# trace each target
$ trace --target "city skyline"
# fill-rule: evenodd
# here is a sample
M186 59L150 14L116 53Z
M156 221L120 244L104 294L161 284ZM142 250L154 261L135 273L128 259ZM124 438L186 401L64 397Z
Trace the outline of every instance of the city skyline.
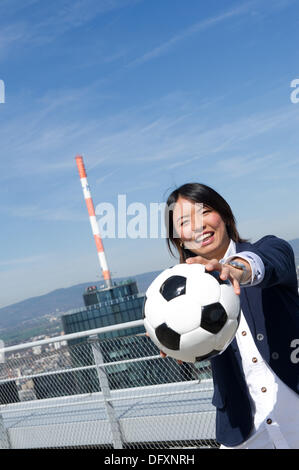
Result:
M210 185L227 199L236 217L241 236L254 240L271 233L289 240L298 238L299 189L298 140L299 107L294 80L299 79L298 52L295 48L299 8L294 0L254 1L188 2L188 9L181 0L166 0L162 3L143 0L105 0L64 1L63 6L56 0L49 4L36 0L3 0L0 5L0 81L5 87L5 100L0 100L0 125L2 218L0 276L3 294L0 303L2 307L61 288L102 278L75 162L76 154L83 156L95 206L106 203L117 209L119 196L126 195L127 207L141 205L149 210L152 204L165 203L169 193L183 183L197 181ZM103 239L111 277L123 277L164 269L174 263L163 238L133 238L128 236ZM128 224L135 217L126 212Z

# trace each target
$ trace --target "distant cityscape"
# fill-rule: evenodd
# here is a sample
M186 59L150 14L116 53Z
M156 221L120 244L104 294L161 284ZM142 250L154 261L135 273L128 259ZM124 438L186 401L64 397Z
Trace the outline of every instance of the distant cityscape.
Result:
M16 352L7 353L5 357L5 363L0 365L0 381L5 381L6 385L9 379L13 379L12 383L16 385L20 401L24 401L36 399L34 388L33 376L35 377L39 374L43 374L52 371L71 367L70 354L67 345L67 341L56 343L51 343L47 345L29 348ZM47 338L46 334L37 337L33 337L31 341L36 341ZM0 401L3 403L3 393Z
M4 363L0 364L0 403L5 402L5 395L14 396L15 401L25 401L40 398L46 398L45 394L60 393L54 381L58 380L64 389L68 388L64 379L60 380L57 371L69 369L76 367L76 358L72 356L71 348L72 341L60 341L53 343L38 345L22 350L6 352ZM48 330L43 334L30 337L26 342L37 342L41 340L66 334L118 323L131 321L142 318L143 294L139 294L136 281L130 279L119 283L114 282L110 288L92 286L88 287L82 292L85 306L84 308L78 308L60 315L54 314L42 317L43 327ZM124 330L120 333L116 332L116 336L129 333L134 334L144 331L143 327L138 327L130 331ZM89 383L93 386L94 380L89 370L86 374L90 377ZM84 365L89 365L88 353L84 359ZM69 382L73 381L75 377L71 376ZM103 336L110 337L108 333ZM46 374L52 371L52 375Z

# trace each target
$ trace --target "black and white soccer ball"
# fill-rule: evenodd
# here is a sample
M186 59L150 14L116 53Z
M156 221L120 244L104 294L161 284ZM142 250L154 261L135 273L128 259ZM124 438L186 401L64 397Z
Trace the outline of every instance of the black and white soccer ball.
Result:
M216 356L225 350L233 339L238 328L240 317L240 303L239 296L235 294L233 286L229 280L221 280L218 271L206 271L204 265L198 264L179 264L164 271L158 275L148 288L146 292L143 311L145 328L152 340L160 350L175 359L193 363Z

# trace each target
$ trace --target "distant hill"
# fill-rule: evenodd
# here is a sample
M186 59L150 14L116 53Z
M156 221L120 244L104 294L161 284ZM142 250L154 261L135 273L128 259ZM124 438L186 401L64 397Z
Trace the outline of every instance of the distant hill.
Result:
M0 309L0 330L18 325L26 321L41 317L47 314L55 313L59 314L74 308L79 308L84 306L82 295L86 287L93 285L99 285L99 281L92 281L92 282L80 284L66 288L57 289L47 294L31 298L25 300ZM160 271L155 271L136 275L130 277L137 281L139 292L145 292L147 288ZM296 264L299 265L299 238L289 241L294 251L296 259ZM122 278L115 278L114 281L119 282L128 278L124 277Z
M93 282L84 283L69 287L55 290L47 294L30 298L25 300L5 307L0 309L0 330L14 326L28 320L41 317L47 314L59 314L74 308L79 308L84 306L82 295L86 287L93 285L100 285L99 281L91 281ZM129 277L137 281L139 292L145 292L149 285L159 273L161 271L155 271ZM112 279L116 282L122 281L129 278L127 277Z

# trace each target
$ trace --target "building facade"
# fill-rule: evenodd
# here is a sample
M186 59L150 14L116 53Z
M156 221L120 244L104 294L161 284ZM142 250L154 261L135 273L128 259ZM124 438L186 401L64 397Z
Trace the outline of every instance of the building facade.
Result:
M143 307L145 295L138 292L137 283L130 279L121 283L115 284L111 287L98 288L94 286L88 287L83 294L85 307L71 311L62 316L63 330L67 334L143 319ZM187 364L179 365L169 357L163 361L151 360L134 363L128 363L109 366L108 371L108 381L111 389L126 388L150 385L154 383L167 383L171 381L177 381L189 380L193 378L193 369ZM105 363L111 363L141 357L158 355L159 351L149 338L144 335L145 331L143 325L133 328L125 329L103 333L99 335L102 358ZM68 341L73 365L77 367L95 364L91 345L85 337ZM78 393L83 393L95 391L99 391L100 387L96 370L91 369L76 373L76 382L74 389ZM173 380L169 379L169 363L174 371ZM84 348L84 354L78 355L76 349L76 345L80 345L80 349Z
M129 322L142 319L142 314L144 299L144 295L139 293L136 283L133 279L117 284L110 288L105 288L99 289L93 286L86 289L83 296L85 307L68 312L62 316L63 331L67 334L122 323ZM133 329L103 333L100 339L131 335L144 332L144 328L139 326ZM76 344L76 342L72 343L68 344Z

